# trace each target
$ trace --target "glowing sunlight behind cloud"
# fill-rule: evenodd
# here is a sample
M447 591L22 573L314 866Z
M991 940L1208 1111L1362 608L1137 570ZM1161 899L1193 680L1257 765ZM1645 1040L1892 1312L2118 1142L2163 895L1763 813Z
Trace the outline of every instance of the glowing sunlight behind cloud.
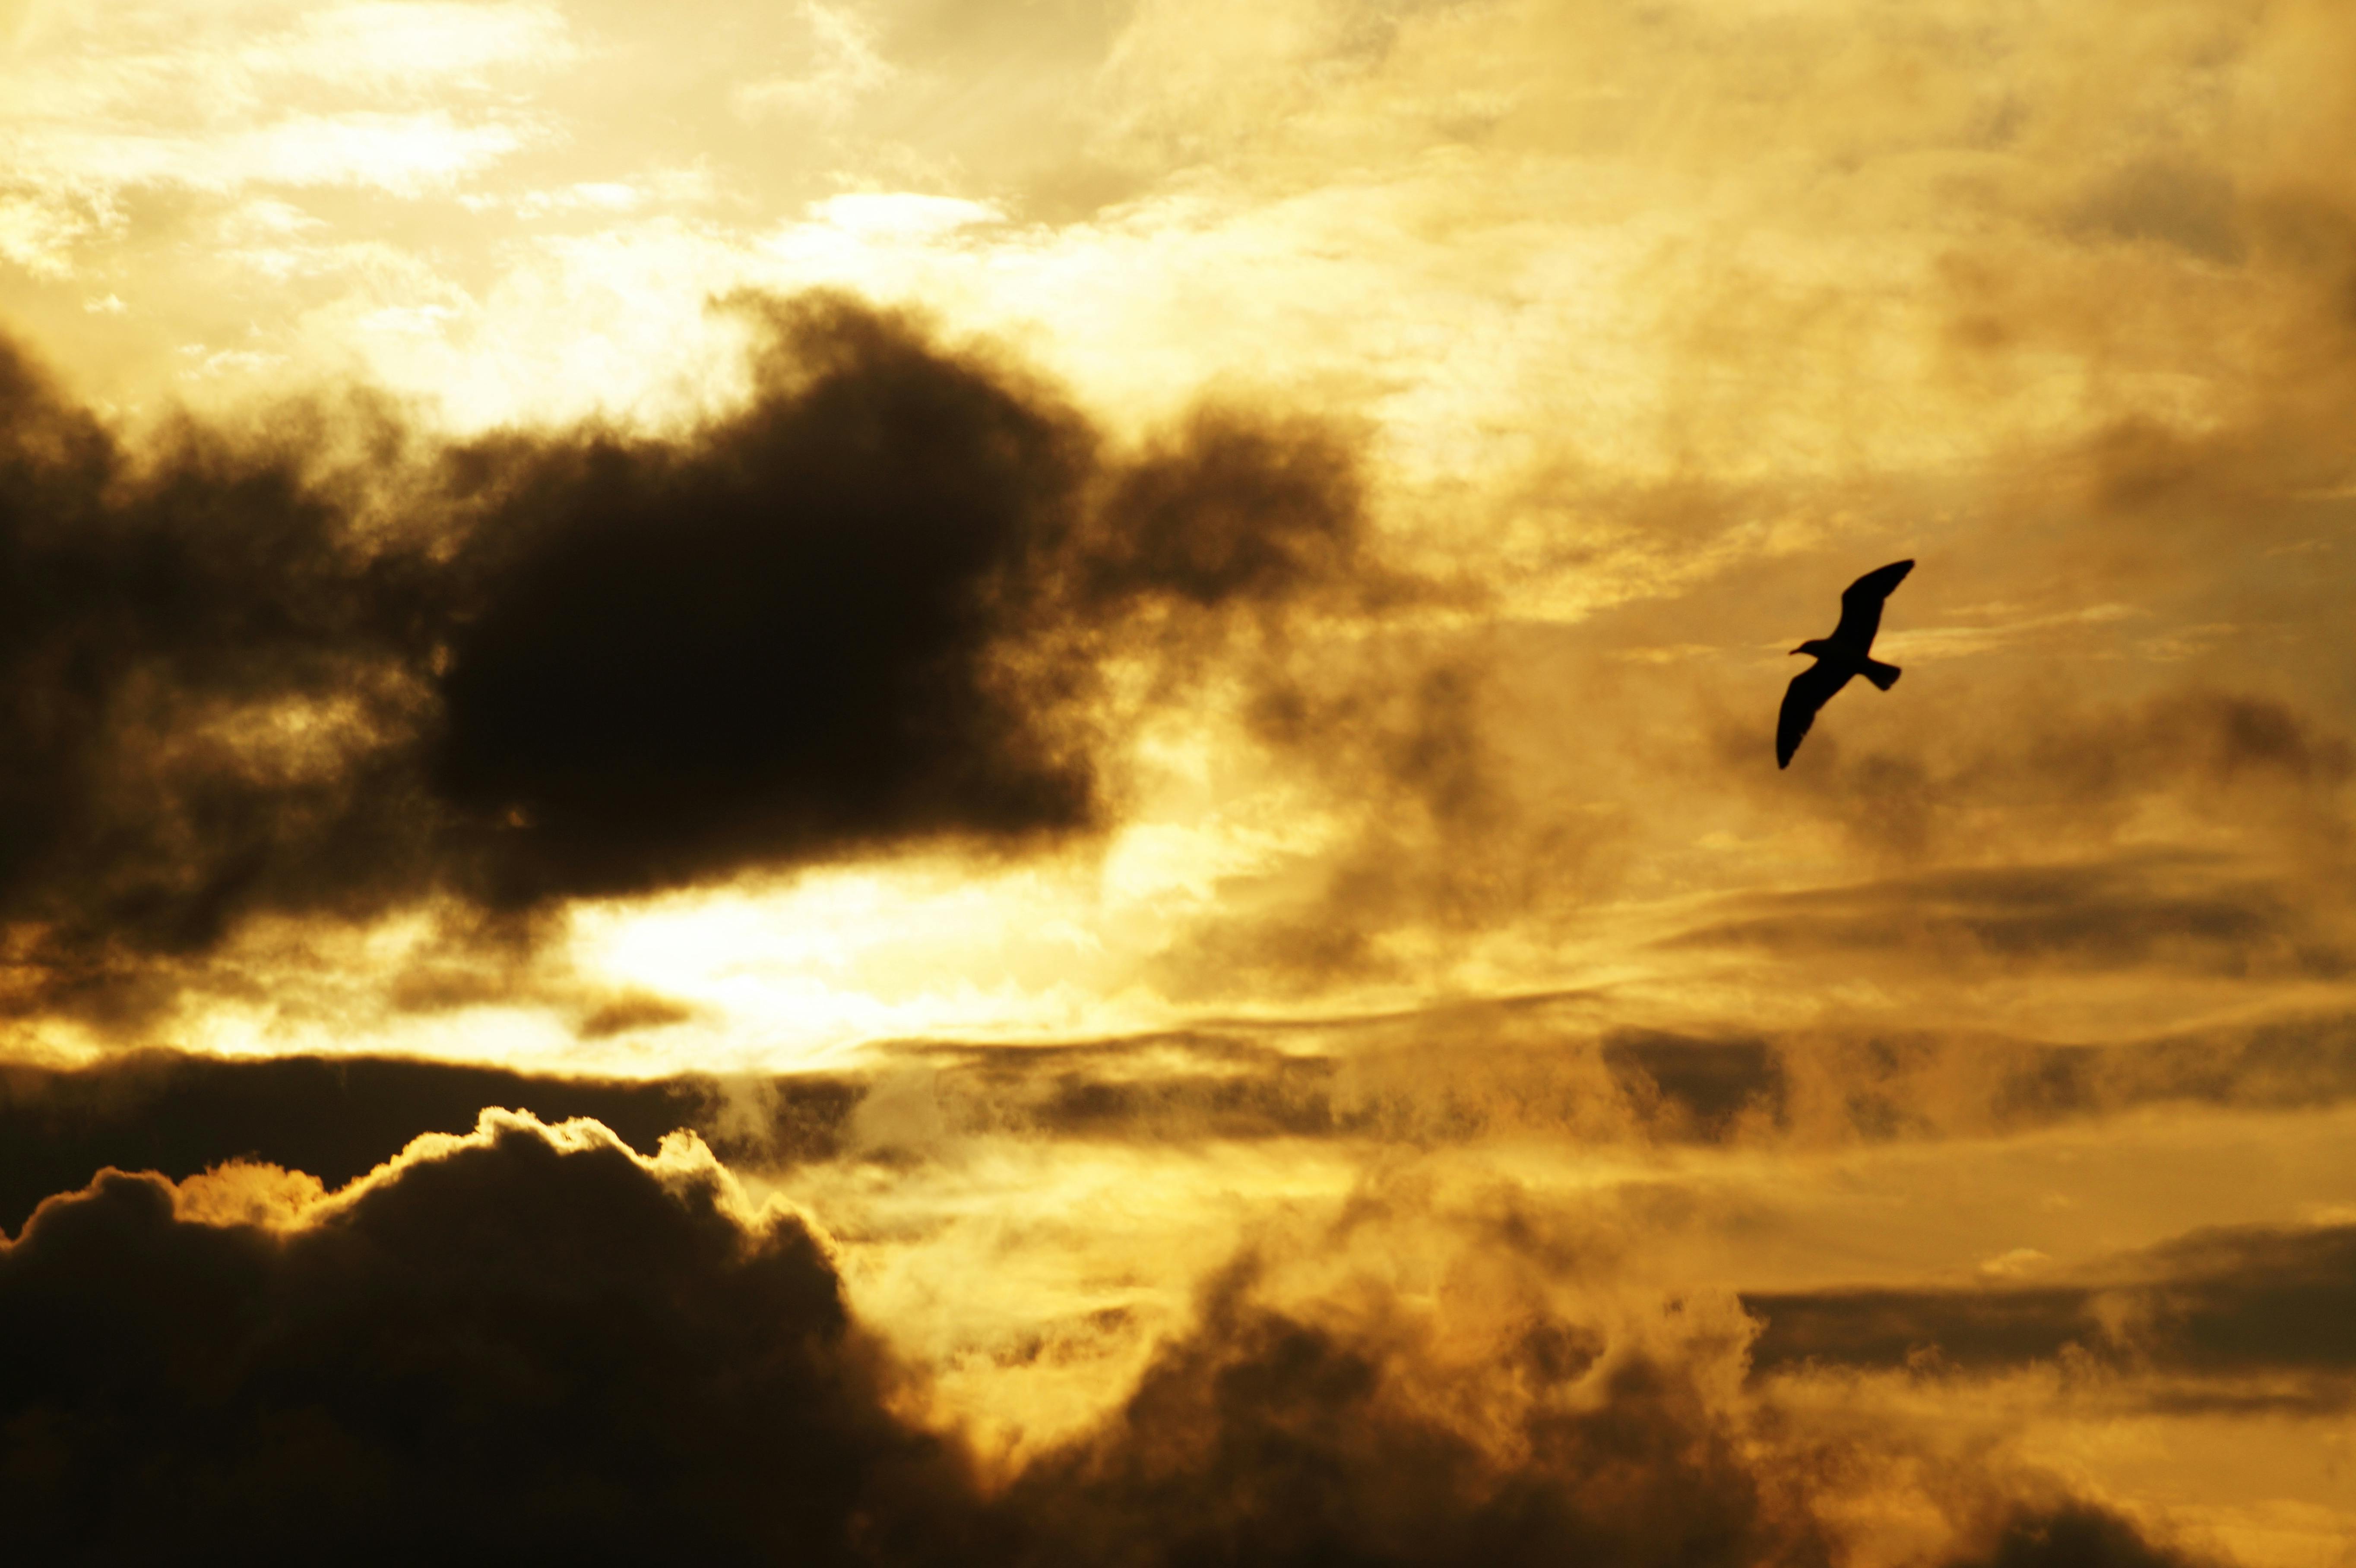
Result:
M275 1543L371 1541L369 1498L411 1488L421 1535L833 1562L1593 1561L1749 1568L2333 1568L2355 1552L2356 1314L2356 663L2345 628L2356 524L2356 18L2330 2L827 0L0 0L0 1502L61 1560L149 1554L214 1498ZM1779 771L1776 705L1859 573L1911 559L1873 647L1904 680L1848 685ZM123 1367L210 1368L137 1392L155 1423L91 1413ZM622 1403L574 1403L596 1346ZM397 1338L422 1404L374 1380Z

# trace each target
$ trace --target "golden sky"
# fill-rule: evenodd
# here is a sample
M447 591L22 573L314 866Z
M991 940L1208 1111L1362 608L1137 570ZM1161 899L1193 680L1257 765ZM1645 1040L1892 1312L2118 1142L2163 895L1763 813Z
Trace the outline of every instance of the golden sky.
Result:
M1660 1562L2356 1563L2356 12L2333 0L0 0L0 1138L18 1140L5 1227L106 1165L161 1171L140 1212L298 1276L471 1183L520 1229L541 1169L717 1300L740 1283L662 1227L730 1227L830 1284L891 1370L828 1422L890 1422L958 1477L874 1482L843 1550L917 1562L983 1515L1008 1561L1511 1561L1497 1541ZM1875 649L1906 678L1841 694L1783 772L1772 743L1792 646L1828 633L1852 578L1911 557ZM0 1260L5 1304L51 1256L22 1238Z

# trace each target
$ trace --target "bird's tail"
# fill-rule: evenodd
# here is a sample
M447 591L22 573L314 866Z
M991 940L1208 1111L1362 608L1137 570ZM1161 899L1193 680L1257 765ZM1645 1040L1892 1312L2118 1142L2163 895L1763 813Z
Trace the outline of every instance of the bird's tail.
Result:
M1867 658L1863 665L1862 672L1867 678L1880 690L1887 691L1896 683L1902 672L1899 667Z

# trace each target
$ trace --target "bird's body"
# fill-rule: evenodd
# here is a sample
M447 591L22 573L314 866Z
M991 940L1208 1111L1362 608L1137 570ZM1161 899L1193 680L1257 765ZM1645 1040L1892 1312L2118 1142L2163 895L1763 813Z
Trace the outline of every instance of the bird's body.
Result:
M1832 635L1805 642L1792 652L1814 655L1816 662L1790 681L1780 712L1776 745L1779 768L1787 766L1820 708L1858 674L1886 692L1901 676L1899 667L1871 658L1870 648L1879 630L1884 601L1911 571L1915 562L1906 559L1858 577L1842 594L1842 615Z

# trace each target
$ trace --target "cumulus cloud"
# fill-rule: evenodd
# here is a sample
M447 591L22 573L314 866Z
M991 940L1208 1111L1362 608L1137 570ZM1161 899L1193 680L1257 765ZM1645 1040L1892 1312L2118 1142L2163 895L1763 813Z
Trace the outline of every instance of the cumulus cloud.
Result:
M692 1129L726 1158L753 1161L772 1171L837 1152L841 1125L860 1097L859 1083L819 1073L752 1083L701 1075L629 1081L519 1073L497 1067L369 1057L283 1057L240 1061L145 1049L121 1053L76 1070L0 1063L0 1230L17 1230L43 1197L77 1188L100 1168L153 1171L177 1180L236 1160L298 1169L337 1189L386 1163L423 1133L465 1134L487 1103L513 1107L551 1122L592 1117L634 1149L651 1156L673 1129Z
M309 23L271 0L254 48L177 49L135 31L73 72L46 43L16 73L51 132L0 202L0 251L59 300L92 387L140 333L180 363L380 361L412 384L519 386L609 351L616 319L653 346L598 389L622 406L692 357L652 340L699 287L809 265L1025 334L1102 406L888 315L819 303L767 306L750 401L669 437L584 427L423 444L391 416L179 432L139 449L13 369L0 498L0 920L12 1006L127 1008L252 932L440 900L456 934L389 982L391 1003L456 1037L542 912L929 846L1001 863L1135 820L1125 744L1164 720L1178 829L1133 902L1087 879L1028 903L1051 956L944 965L896 930L824 976L843 993L1006 985L1037 1021L1084 991L1196 1014L1183 1033L1055 1044L904 1040L837 1077L620 1085L395 1063L139 1061L85 1074L11 1073L0 1135L11 1219L106 1162L180 1177L170 1238L258 1228L291 1254L341 1211L295 1175L201 1168L242 1153L342 1183L485 1101L603 1118L642 1152L679 1124L765 1175L799 1174L906 1247L900 1304L988 1275L1033 1315L1129 1344L1117 1293L1177 1298L1203 1253L1158 1243L1312 1200L1362 1164L1523 1165L1647 1219L1644 1244L1687 1284L1771 1278L1702 1342L1626 1304L1629 1239L1551 1232L1586 1288L1508 1304L1475 1332L1430 1303L1481 1294L1541 1215L1483 1230L1462 1281L1396 1274L1336 1293L1231 1275L1104 1421L978 1488L945 1443L905 1520L954 1520L967 1560L1838 1555L1834 1495L1895 1429L1805 1452L1778 1391L1900 1387L1944 1431L2006 1378L2026 1422L2244 1409L2277 1439L2302 1412L2344 1413L2346 1258L2336 1229L2240 1230L2096 1265L2084 1254L2201 1219L2286 1215L2346 1196L2324 1155L2351 1097L2347 413L2356 379L2346 18L2328 4L1829 6L1662 5L867 5L813 57L805 7L346 7ZM1989 1483L1970 1509L1867 1497L1859 1510L1945 1526L1861 1562L2181 1563L2192 1556L2092 1504ZM1842 699L1789 774L1768 761L1775 696L1842 581L1901 553L1922 559L1888 634L1904 686ZM691 1005L724 1049L796 1050L798 986L832 955L787 974L757 1024L664 988L530 992L619 1059ZM313 192L300 266L275 242L194 274L179 240L259 178ZM2143 1507L2291 1484L2194 1476L2244 1430L2153 1481L2132 1428L2076 1456ZM1126 433L1231 375L1270 376L1366 430L1230 409ZM825 1515L807 1546L923 1561L932 1544ZM401 370L382 343L438 343L439 323L508 350ZM1053 1360L1058 1340L1005 1335L957 1290L964 1345ZM116 1177L42 1226L124 1200ZM1403 587L1396 560L1476 591Z
M1215 1287L1197 1330L1160 1355L1120 1413L1098 1435L1032 1466L1009 1497L1074 1536L1084 1555L1102 1561L1154 1542L1147 1561L1548 1563L1587 1553L1612 1562L1771 1564L1827 1562L1829 1548L1794 1491L1742 1456L1737 1434L1683 1369L1634 1356L1613 1358L1591 1326L1539 1317L1493 1364L1462 1369L1470 1385L1451 1401L1431 1388L1437 1348L1408 1325L1377 1322L1341 1331L1253 1302L1246 1275Z
M821 1240L790 1212L748 1211L726 1177L691 1140L642 1159L590 1123L551 1128L494 1112L469 1138L432 1141L338 1197L227 1225L182 1217L170 1182L114 1172L44 1207L0 1257L0 1318L6 1322L6 1503L16 1540L55 1562L220 1553L259 1560L402 1561L442 1552L642 1557L679 1550L846 1562L862 1520L899 1481L948 1462L937 1445L886 1413L883 1364L851 1323Z
M45 1203L0 1257L0 1488L16 1537L58 1562L221 1552L259 1560L404 1561L423 1551L635 1557L666 1552L846 1563L1290 1562L1551 1562L1584 1551L1622 1561L1800 1565L1832 1561L1837 1536L1812 1507L1809 1448L1772 1439L1733 1391L1748 1330L1739 1314L1675 1307L1649 1322L1525 1303L1466 1343L1400 1299L1283 1291L1248 1255L1208 1287L1194 1327L1162 1348L1131 1394L1099 1424L990 1488L960 1442L905 1416L922 1391L851 1313L826 1239L787 1207L755 1208L691 1136L636 1155L599 1125L487 1111L468 1136L430 1136L339 1192L273 1167L232 1164L180 1183L113 1170ZM2128 1524L2082 1503L2056 1510L2022 1498L2002 1515L1996 1562L2074 1561L2057 1542L2092 1531L2128 1561L2164 1556ZM1954 1549L1973 1550L1972 1521L1958 1521Z

